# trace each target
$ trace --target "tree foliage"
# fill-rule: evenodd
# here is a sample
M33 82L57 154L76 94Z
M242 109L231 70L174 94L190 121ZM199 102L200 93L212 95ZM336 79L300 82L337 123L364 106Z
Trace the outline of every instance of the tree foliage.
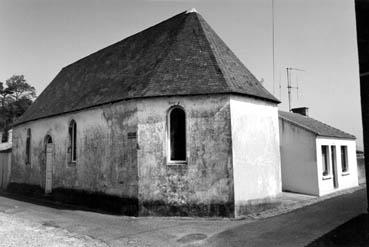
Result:
M7 83L0 82L0 128L7 130L10 128L14 121L22 115L32 103L36 96L36 92L34 87L29 84L26 80L23 75L14 75L5 81Z

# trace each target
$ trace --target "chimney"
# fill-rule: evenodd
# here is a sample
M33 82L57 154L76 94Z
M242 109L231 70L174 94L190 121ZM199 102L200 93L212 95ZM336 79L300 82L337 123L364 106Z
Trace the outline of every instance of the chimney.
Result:
M308 112L309 108L305 107L297 107L299 108L294 108L290 110L294 113L300 114L306 116L308 116Z

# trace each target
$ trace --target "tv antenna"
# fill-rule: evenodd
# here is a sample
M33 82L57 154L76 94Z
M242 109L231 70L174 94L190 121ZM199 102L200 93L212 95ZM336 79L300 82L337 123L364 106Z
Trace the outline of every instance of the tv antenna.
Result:
M286 69L287 77L287 81L288 97L289 107L289 111L291 111L291 101L292 101L291 97L292 89L296 89L298 93L299 86L298 88L298 83L297 86L293 86L291 80L291 72L294 71L305 71L305 70L297 68L287 67Z

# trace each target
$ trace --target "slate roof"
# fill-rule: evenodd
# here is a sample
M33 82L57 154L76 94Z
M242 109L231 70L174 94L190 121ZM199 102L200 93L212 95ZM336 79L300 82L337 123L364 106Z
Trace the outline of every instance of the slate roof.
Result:
M352 135L340 130L309 117L300 114L282 111L279 111L279 117L285 120L301 127L318 135L318 136L329 137L333 137L343 139L356 139L356 137Z
M231 93L246 95L277 103L280 102L266 90L219 37L199 14L195 12L183 12L158 24L92 54L62 69L31 106L18 121L16 125L24 122L83 109L99 105L128 99L180 95L193 95Z

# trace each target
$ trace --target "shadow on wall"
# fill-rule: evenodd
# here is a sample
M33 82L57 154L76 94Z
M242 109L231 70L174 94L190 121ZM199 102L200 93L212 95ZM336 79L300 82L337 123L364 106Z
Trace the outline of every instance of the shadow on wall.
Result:
M10 194L3 195L15 199L56 208L75 210L82 210L106 213L117 215L138 216L168 216L215 217L233 217L234 209L233 202L225 203L193 204L177 205L173 205L160 201L146 201L139 204L138 198L125 198L96 192L92 192L81 190L61 188L54 188L52 193L45 195L44 189L37 185L24 184L18 183L10 183L6 189Z
M54 188L51 194L45 194L44 189L37 185L33 185L17 183L10 183L7 188L7 192L12 193L5 196L25 201L31 202L37 204L44 205L56 208L71 209L80 209L88 211L104 212L116 215L120 215L137 216L138 210L138 200L135 198L125 198L102 193L71 189L61 188Z

